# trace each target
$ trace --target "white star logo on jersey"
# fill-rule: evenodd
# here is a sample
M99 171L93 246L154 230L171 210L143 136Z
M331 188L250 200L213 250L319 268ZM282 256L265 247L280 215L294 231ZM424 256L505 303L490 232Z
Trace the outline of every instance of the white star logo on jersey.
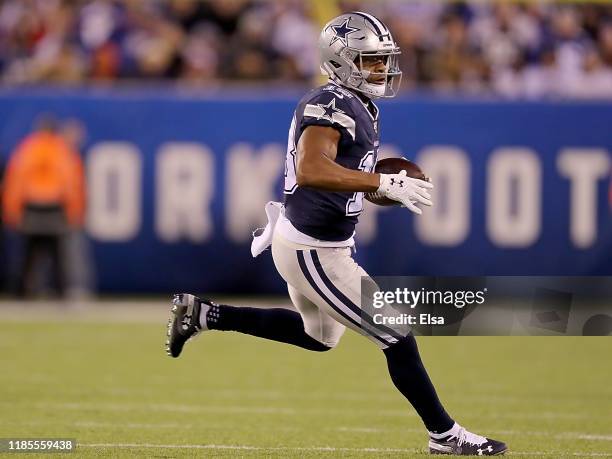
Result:
M343 114L345 112L335 107L336 99L332 98L328 104L317 104L317 106L323 111L317 114L317 119L326 119L330 121L330 122L334 122L333 117L334 113L339 113Z
M318 120L324 119L333 124L337 124L345 128L351 137L355 140L355 120L349 116L342 110L336 107L336 99L332 98L329 103L306 104L304 108L303 116L316 118Z
M348 26L350 19L351 18L347 18L342 24L338 25L332 25L331 27L334 32L334 36L330 42L330 46L334 44L337 40L341 41L344 46L348 46L347 37L350 34L359 30L358 28Z

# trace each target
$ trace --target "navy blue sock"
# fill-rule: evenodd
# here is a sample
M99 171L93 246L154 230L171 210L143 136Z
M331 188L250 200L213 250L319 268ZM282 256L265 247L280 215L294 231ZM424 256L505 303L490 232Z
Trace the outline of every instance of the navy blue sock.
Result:
M303 321L299 313L281 308L268 309L230 306L226 305L211 306L207 314L207 325L210 329L226 331L234 331L271 340L291 344L308 350L320 352L327 351L331 348L314 339L305 332Z
M395 386L409 401L422 419L427 429L431 432L439 433L448 431L454 424L453 419L447 414L440 401L433 385L422 363L415 338L410 334L383 351L387 359L389 372Z

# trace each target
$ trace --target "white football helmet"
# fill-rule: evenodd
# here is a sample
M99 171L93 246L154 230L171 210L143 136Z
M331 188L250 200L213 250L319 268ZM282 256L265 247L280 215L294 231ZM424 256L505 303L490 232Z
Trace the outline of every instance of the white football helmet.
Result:
M325 25L319 38L320 60L321 73L328 75L336 83L361 92L370 97L393 97L397 94L401 80L402 73L398 64L398 58L400 51L389 30L381 21L369 14L361 12L353 12L339 15ZM363 69L363 58L368 56L380 56L384 59L385 67L385 72L372 72ZM380 77L380 83L366 81L371 77Z

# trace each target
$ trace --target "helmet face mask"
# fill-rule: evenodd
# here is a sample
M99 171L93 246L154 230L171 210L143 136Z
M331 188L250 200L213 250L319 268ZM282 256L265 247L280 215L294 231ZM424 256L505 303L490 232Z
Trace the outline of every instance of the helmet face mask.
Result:
M399 48L397 52L381 53L368 53L364 52L360 53L355 63L360 70L364 80L362 84L363 88L357 87L355 88L375 97L385 97L389 98L397 95L401 81L402 73L399 68L398 57L400 53ZM373 60L376 58L382 59L384 66L384 71L380 72L368 70L366 62Z
M386 26L373 16L359 12L354 12L341 15L331 21L324 27L319 40L321 72L337 83L360 92L369 97L393 97L397 94L401 80L401 71L398 64L398 58L400 51ZM375 65L377 60L382 60L383 65Z

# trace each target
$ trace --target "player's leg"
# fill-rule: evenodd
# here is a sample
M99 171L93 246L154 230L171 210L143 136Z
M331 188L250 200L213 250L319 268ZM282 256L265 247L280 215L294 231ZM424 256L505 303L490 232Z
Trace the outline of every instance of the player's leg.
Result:
M294 345L311 351L327 351L336 345L345 328L323 313L313 304L289 284L288 291L291 299L298 312L292 311L282 308L265 309L261 308L238 307L227 305L212 305L205 316L201 315L200 322L213 330L234 331L271 340ZM334 326L328 325L330 321Z
M302 318L304 325L304 329L307 334L330 349L336 347L345 331L346 327L334 319L324 312L315 304L302 294L294 287L288 283L288 292L293 304L299 312Z
M431 436L430 451L435 453L450 454L475 454L488 455L501 453L506 450L505 444L469 433L456 423L445 411L421 360L415 338L411 335L399 336L396 331L375 324L360 308L362 297L362 277L368 274L351 258L349 249L317 249L300 247L276 236L273 253L277 267L285 279L329 315L346 326L368 337L382 349L387 361L389 373L394 384L413 406L423 421ZM291 257L279 257L279 253L292 251L299 269L295 270L288 264L284 264L278 262Z
M415 408L429 430L443 432L451 428L454 423L441 405L434 388L421 362L415 340L412 336L404 338L389 328L374 325L365 319L360 308L361 298L361 278L367 275L351 258L349 249L325 249L295 250L300 247L290 243L279 237L274 241L273 254L277 267L285 279L296 287L325 313L344 325L367 337L384 350L392 380L396 386ZM295 269L283 261L290 258L294 259ZM284 256L283 252L291 252L291 256Z
M185 343L189 340L205 330L234 331L262 338L294 345L308 350L322 352L331 349L331 347L307 334L302 318L299 313L282 308L264 308L242 307L215 303L209 300L202 299L190 294L179 294L174 296L172 311L168 324L166 347L167 354L175 358L179 356Z

